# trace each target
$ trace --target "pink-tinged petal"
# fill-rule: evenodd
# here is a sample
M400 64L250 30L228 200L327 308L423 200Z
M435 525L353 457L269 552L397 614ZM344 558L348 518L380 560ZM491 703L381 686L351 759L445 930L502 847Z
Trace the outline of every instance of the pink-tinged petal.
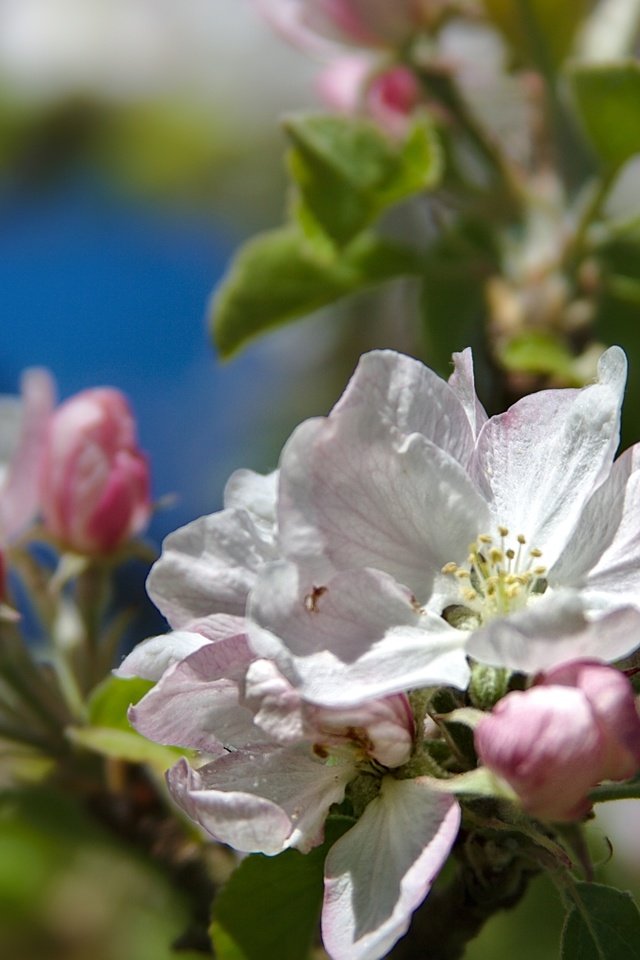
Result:
M412 913L424 899L445 862L457 835L461 812L455 800L445 794L433 791L427 778L399 781L387 777L382 780L380 795L370 803L358 823L331 848L325 864L325 893L322 917L323 942L333 960L380 960L408 929Z
M510 617L494 619L470 636L466 651L473 657L483 662L533 674L578 657L613 661L629 653L637 647L640 639L640 612L630 607L624 607L597 617L587 616L584 599L577 593L567 590L544 596Z
M169 535L164 541L162 555L152 568L147 584L149 595L173 628L183 627L191 620L206 617L213 613L224 613L241 616L244 612L247 595L261 566L273 556L273 548L264 540L247 511L234 509L199 518Z
M208 638L197 632L183 631L173 631L166 634L152 637L137 645L114 672L116 676L123 678L139 677L151 681L158 681L167 669L210 642Z
M525 397L503 414L488 421L480 431L475 468L478 482L491 500L495 524L505 524L514 535L524 534L531 545L543 550L543 563L549 568L561 553L571 536L587 500L609 474L619 439L619 414L626 377L626 359L621 348L612 347L600 358L598 383L580 390L549 390Z
M606 753L606 743L586 697L580 690L562 686L538 686L523 692L512 692L500 701L491 713L482 720L475 730L475 740L478 756L485 765L505 779L518 795L525 809L534 816L551 820L573 820L585 815L590 806L586 794L603 776L603 764Z
M185 624L184 631L200 634L210 641L215 642L230 636L246 633L246 623L245 618L226 614L213 614L206 617L192 620Z
M216 839L244 852L258 852L274 855L289 847L296 847L305 852L322 842L325 820L330 807L343 799L346 784L355 776L355 766L345 759L328 765L319 760L306 745L280 748L264 746L228 754L195 771L185 761L178 764L167 774L171 793L189 815Z
M251 644L260 655L272 659L306 700L330 707L348 706L411 688L443 683L465 687L469 674L463 648L468 634L450 627L442 618L418 609L410 593L385 574L370 569L345 571L323 585L311 586L301 580L299 570L293 565L278 562L265 569L250 598L248 619Z
M167 774L168 788L174 800L194 822L200 825L209 836L242 852L259 852L269 855L275 855L287 848L292 827L290 819L281 807L267 799L252 793L204 787L201 772L191 768L186 760L182 758ZM240 765L245 761L244 755L235 753L228 755L231 762ZM222 770L222 781L233 779L232 772Z
M332 110L349 115L355 115L362 109L367 79L375 68L375 62L366 54L356 55L335 58L323 69L316 79L316 88L321 100Z
M448 383L459 399L467 415L474 437L477 437L482 427L487 421L488 417L476 394L472 352L469 347L461 352L453 354L454 370L449 379Z
M252 713L240 703L239 692L247 669L254 656L243 635L206 644L166 671L154 688L129 710L129 720L137 730L149 739L165 744L193 748L211 754L221 752L224 747L247 746L267 740L267 736L253 722Z
M33 368L24 372L22 379L22 402L18 421L13 417L9 418L10 435L0 436L0 457L4 462L4 473L0 490L0 538L5 542L16 537L34 518L39 506L39 489L48 425L55 401L55 384L50 374L44 369Z
M244 702L254 714L254 722L269 735L275 743L297 743L306 736L308 729L304 717L304 707L300 696L290 683L278 670L274 663L268 660L258 659L249 666L245 680Z
M408 587L422 604L428 600L444 563L467 556L469 543L488 525L488 508L459 462L424 437L415 433L397 440L391 427L380 422L375 438L360 430L361 418L347 410L339 418L307 422L298 428L284 450L281 467L281 494L279 510L280 542L283 554L307 567L315 578L327 577L332 568L341 570L367 566L381 569Z
M226 483L224 494L224 507L230 509L243 509L247 511L262 534L268 539L272 539L274 534L276 519L277 488L279 476L278 471L274 471L266 475L262 475L247 469L239 469L234 472Z

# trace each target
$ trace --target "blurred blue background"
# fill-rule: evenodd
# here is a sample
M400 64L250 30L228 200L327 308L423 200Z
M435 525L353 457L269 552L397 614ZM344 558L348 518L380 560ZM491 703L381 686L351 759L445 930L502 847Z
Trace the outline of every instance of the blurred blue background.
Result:
M260 425L254 413L274 388L274 354L258 347L230 365L218 365L205 328L205 310L210 291L220 277L237 238L211 218L153 207L144 202L120 197L107 183L87 177L63 183L36 196L6 194L0 209L0 301L5 335L0 355L0 391L15 392L20 370L29 365L45 365L56 374L61 399L88 387L105 384L116 386L128 394L137 415L142 446L152 455L154 496L177 495L173 505L156 513L151 532L156 539L195 516L219 506L220 487L231 462L241 463L244 448L259 440Z

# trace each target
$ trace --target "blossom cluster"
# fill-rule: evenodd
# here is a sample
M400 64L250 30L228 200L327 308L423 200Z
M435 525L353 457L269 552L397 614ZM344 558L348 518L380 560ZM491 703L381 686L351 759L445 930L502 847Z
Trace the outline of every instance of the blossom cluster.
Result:
M488 418L476 395L470 350L454 356L454 371L448 382L411 358L388 351L365 354L340 401L328 415L298 426L283 451L278 471L265 477L241 469L227 483L224 509L170 534L149 577L148 590L173 632L146 640L123 661L119 675L145 677L156 684L130 712L131 723L149 739L198 750L197 761L180 760L167 775L172 797L208 835L243 852L275 854L292 846L304 852L322 842L325 819L338 804L355 822L326 856L322 938L332 960L377 960L403 935L456 840L462 811L455 797L457 777L476 765L449 748L436 698L444 686L460 706L482 706L476 729L476 757L496 775L495 783L533 816L551 821L580 819L590 810L588 790L603 779L627 779L640 767L640 723L629 679L611 663L631 653L640 643L640 473L636 446L615 460L627 361L616 346L602 355L597 382L582 389L548 390L526 397L499 416ZM504 690L486 704L472 694L478 671L505 675Z

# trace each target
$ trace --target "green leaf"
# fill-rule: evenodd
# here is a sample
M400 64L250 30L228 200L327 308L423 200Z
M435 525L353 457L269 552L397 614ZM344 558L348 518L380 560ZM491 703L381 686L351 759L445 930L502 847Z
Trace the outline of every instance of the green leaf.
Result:
M399 246L373 235L363 235L338 256L311 242L295 227L291 226L264 233L254 238L240 250L226 279L219 289L212 305L211 323L214 340L222 356L228 357L252 338L288 321L300 318L349 294L393 277L420 272L420 259L414 251Z
M298 189L295 213L302 228L311 238L323 233L338 246L346 245L375 221L384 210L406 198L435 186L441 171L441 151L433 129L425 120L416 123L402 144L394 143L369 121L332 115L313 115L290 118L284 125L293 146L289 155L289 168Z
M574 886L581 905L573 907L568 913L562 935L561 960L640 960L640 913L630 893L622 892L600 884L579 882Z
M110 758L147 765L162 774L181 757L187 755L190 751L162 745L149 741L135 731L93 726L95 727L72 727L67 729L67 735L76 745Z
M604 64L573 64L569 71L569 78L578 111L587 134L604 168L610 172L614 172L633 156L640 152L640 63L630 60Z
M500 352L500 359L505 368L510 371L555 376L568 385L582 386L582 382L575 372L575 357L564 343L555 336L546 332L534 330L518 335L504 345Z
M323 866L328 849L353 823L352 819L333 817L327 822L325 842L306 855L291 849L275 857L256 854L244 859L214 903L211 936L217 960L307 960L317 926L323 897Z
M92 726L104 727L132 731L127 715L130 706L137 703L153 686L153 682L139 678L126 679L113 676L109 676L94 689L88 703L88 719Z
M490 17L506 38L517 56L525 62L544 68L546 60L550 67L555 68L560 64L570 50L579 27L589 8L588 0L506 0L483 0Z

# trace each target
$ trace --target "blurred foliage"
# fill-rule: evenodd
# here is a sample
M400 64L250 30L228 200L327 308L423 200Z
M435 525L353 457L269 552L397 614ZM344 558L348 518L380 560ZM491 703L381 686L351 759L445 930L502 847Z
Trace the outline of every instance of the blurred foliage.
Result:
M71 796L51 789L33 788L0 793L0 956L25 960L160 960L176 957L170 946L187 925L188 907L176 890L168 882L161 867L124 844L115 843L112 834L98 826ZM183 960L194 960L202 954L182 952Z

